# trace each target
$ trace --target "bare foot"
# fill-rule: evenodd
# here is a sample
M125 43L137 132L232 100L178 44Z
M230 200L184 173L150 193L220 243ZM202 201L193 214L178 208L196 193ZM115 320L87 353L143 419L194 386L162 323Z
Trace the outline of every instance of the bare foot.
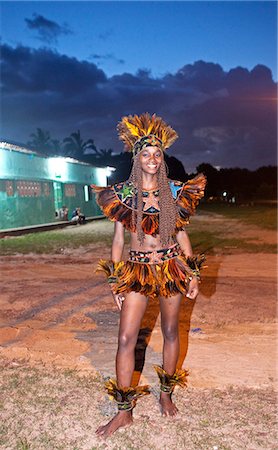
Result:
M119 411L106 425L102 426L99 427L96 431L97 436L101 437L105 439L111 435L118 429L132 424L133 420L131 411Z
M160 401L159 401L161 408L161 412L163 416L170 416L172 417L177 415L178 411L178 410L175 404L172 401L171 396L172 395L167 393L161 392L160 397Z

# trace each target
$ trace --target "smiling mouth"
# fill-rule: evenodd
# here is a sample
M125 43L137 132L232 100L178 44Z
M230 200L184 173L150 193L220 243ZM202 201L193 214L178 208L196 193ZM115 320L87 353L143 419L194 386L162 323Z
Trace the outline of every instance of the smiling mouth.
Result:
M158 166L156 165L150 164L146 165L150 168L155 168Z

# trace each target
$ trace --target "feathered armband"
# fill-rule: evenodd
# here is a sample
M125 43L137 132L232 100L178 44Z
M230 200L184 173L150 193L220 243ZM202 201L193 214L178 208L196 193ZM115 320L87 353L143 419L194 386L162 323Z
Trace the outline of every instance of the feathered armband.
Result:
M105 260L101 259L98 263L96 270L97 271L101 271L105 273L107 277L107 280L111 288L112 288L114 284L118 283L118 276L119 272L123 266L124 265L124 261L116 262L111 261L113 260Z
M200 254L202 255L194 256L189 256L186 258L186 262L188 266L191 270L191 274L196 277L197 277L198 280L200 280L200 273L201 269L207 267L203 265L206 259L204 254Z

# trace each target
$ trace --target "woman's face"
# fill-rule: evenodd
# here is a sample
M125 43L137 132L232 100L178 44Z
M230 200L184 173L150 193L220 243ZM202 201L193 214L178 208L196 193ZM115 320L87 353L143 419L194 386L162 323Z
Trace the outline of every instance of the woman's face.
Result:
M162 155L162 151L157 147L147 146L140 152L139 156L141 165L143 172L150 174L156 174L158 171L162 163L163 156Z

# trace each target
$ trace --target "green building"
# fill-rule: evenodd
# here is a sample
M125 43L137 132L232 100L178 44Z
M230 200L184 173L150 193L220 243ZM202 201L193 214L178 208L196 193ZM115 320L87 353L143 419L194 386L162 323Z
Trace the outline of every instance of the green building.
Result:
M97 217L102 215L101 211L95 201L95 197L90 188L91 184L106 186L109 168L94 167L89 164L65 157L48 157L28 149L4 142L0 142L0 230L25 227L41 224L48 224L61 221L61 213L63 206L69 210L68 216L69 220L73 210L78 206L86 217Z

